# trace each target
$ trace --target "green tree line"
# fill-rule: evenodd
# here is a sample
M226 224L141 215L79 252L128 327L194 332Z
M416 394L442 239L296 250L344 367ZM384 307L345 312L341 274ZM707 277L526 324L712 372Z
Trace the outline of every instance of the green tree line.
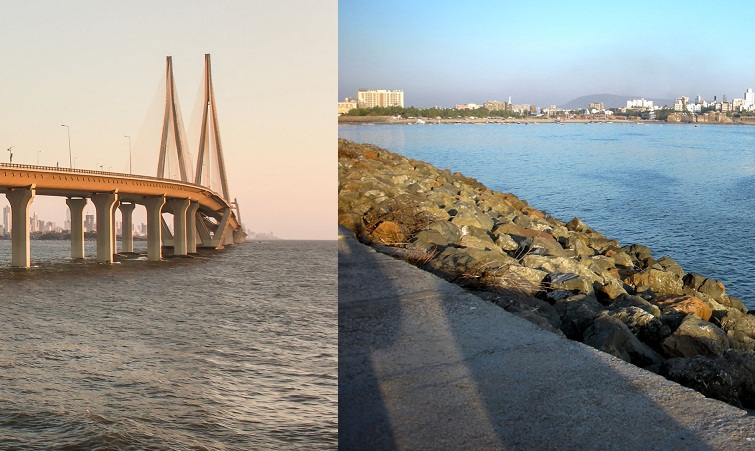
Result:
M521 114L509 111L489 110L483 107L470 110L457 110L453 108L442 108L438 107L428 108L420 108L410 107L406 108L398 107L375 107L370 109L360 108L353 109L344 115L351 116L400 116L404 118L415 117L437 118L438 117L445 119L453 118L480 117L522 118Z

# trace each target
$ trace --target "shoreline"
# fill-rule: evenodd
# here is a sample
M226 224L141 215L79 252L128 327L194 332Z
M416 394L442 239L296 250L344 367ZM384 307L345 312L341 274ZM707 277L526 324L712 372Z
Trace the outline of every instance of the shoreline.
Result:
M741 408L755 409L755 317L738 298L727 295L723 283L699 274L687 273L669 257L655 257L650 249L640 244L621 245L575 218L568 222L559 221L512 194L492 191L474 179L407 158L378 147L339 139L339 224L354 232L359 240L381 252L408 262L454 283L544 329L588 345L698 391Z
M608 123L638 125L649 124L660 125L664 124L675 125L755 125L755 117L746 121L740 120L729 122L670 122L658 120L648 120L616 118L606 119L575 119L531 118L521 119L481 118L469 119L465 118L441 119L424 118L398 119L388 116L338 116L338 125L372 125L376 124L415 125L466 124L565 124L604 124ZM418 123L418 119L425 123Z

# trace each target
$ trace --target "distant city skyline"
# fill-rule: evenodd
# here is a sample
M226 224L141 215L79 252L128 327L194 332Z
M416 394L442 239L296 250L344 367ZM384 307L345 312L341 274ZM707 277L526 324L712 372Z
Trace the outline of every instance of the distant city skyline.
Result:
M391 0L377 4L359 0L339 2L339 59L338 98L353 97L358 89L404 90L406 106L427 107L512 98L514 102L541 105L559 105L582 96L605 93L650 98L706 97L741 97L745 88L755 86L755 66L747 40L741 38L748 28L746 18L755 17L755 4L736 2L701 3L676 1L662 2L513 2L479 1L461 4L449 1L427 2L402 2Z

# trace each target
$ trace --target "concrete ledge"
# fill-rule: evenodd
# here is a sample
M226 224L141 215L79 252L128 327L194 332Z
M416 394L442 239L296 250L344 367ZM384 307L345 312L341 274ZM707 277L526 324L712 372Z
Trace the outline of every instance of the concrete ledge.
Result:
M587 346L552 334L424 271L360 244L349 232L339 231L339 449L692 449L755 449L755 418L740 409L712 399Z

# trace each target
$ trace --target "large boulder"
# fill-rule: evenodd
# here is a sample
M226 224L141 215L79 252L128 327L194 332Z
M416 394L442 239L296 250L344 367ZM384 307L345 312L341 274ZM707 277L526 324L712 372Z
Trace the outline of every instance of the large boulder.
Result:
M654 302L661 310L664 313L678 312L695 314L703 320L708 321L711 317L713 310L709 304L694 296L688 295L663 295L656 298Z
M565 249L569 249L573 251L578 258L588 258L595 255L596 251L589 245L589 238L583 234L569 231L568 236L560 238L559 241Z
M597 316L604 308L597 300L594 295L580 294L557 299L554 304L554 307L560 316L562 324L562 330L567 337L578 341L582 341L584 335L584 331L589 327Z
M656 294L682 294L682 282L680 278L672 272L652 268L648 268L640 272L631 275L624 281L629 285L635 287L636 291L641 291L645 288L648 288Z
M456 225L446 221L436 221L428 226L427 228L416 233L413 242L417 245L427 249L435 247L445 247L453 245L458 245L461 239L461 231Z
M550 290L578 292L588 293L592 292L593 284L577 274L571 273L550 273L543 279L542 284L545 289Z
M492 218L473 206L456 203L453 208L448 210L449 213L452 217L451 222L460 227L467 225L478 227L486 230L490 230L494 227L494 222Z
M549 235L541 236L532 237L521 242L518 250L517 251L517 255L521 256L534 255L540 255L569 258L573 255L562 247L552 236Z
M699 355L710 356L721 356L730 346L728 338L725 332L710 322L701 319L695 315L687 315L675 332L663 341L662 348L666 354L672 357L691 357Z
M635 266L641 268L645 268L656 261L652 257L650 248L646 246L638 244L633 244L626 246L622 247L621 250L630 256Z
M713 279L705 277L695 273L688 273L683 278L683 283L685 287L691 288L699 292L707 295L719 302L725 305L729 303L727 298L724 303L725 288L722 283Z
M622 251L615 252L611 251L607 251L605 255L613 259L616 267L628 268L632 268L635 266L634 262L630 256L626 252Z
M505 273L510 266L518 264L515 260L504 254L469 248L462 248L446 247L425 266L432 272L448 280L468 282L474 280L481 282L486 278L490 280Z
M379 243L387 245L394 245L405 244L407 241L407 237L400 225L390 221L383 221L373 230L370 236L371 240L375 243Z
M626 307L613 308L604 313L623 322L635 336L653 349L660 350L662 341L671 334L670 328L662 322L659 318L637 306L624 306Z
M612 278L605 278L605 283L593 283L593 290L600 301L604 303L609 304L618 297L628 295L623 285L620 280Z
M537 236L548 239L548 238L553 239L553 236L546 232L521 227L511 222L507 222L497 225L493 230L494 237L496 237L500 234L505 234L510 235L518 244L529 238L533 238Z
M495 244L503 250L507 252L511 252L516 251L519 247L519 243L516 242L511 236L504 233L497 233L495 239Z
M579 275L590 283L597 282L603 282L602 278L590 270L584 265L573 259L565 257L546 256L538 255L527 255L520 261L523 266L544 271L548 273L570 273Z
M646 345L639 341L626 325L620 319L601 313L586 330L584 334L584 343L641 367L647 367L660 365L663 359L659 354Z
M755 409L755 354L751 352L730 350L721 356L715 357L673 358L666 361L660 368L660 374L687 387L697 390L706 396L720 400L741 408Z
M654 266L662 270L674 273L677 277L682 278L685 274L681 266L677 262L672 259L665 256L658 259Z
M508 269L507 274L508 280L511 284L512 288L520 288L526 292L539 292L542 281L548 273L547 272L518 265L511 265Z
M577 217L575 217L566 224L567 229L571 231L579 232L584 233L595 233L595 231Z
M732 349L750 351L755 351L755 339L754 339L740 331L734 330L728 330L726 332Z
M661 310L655 305L652 304L640 296L626 294L617 297L609 306L609 310L616 310L627 307L636 307L641 309L656 317L661 317Z
M734 309L730 309L725 312L726 313L718 311L713 320L717 324L726 331L737 331L751 338L755 339L755 316L741 313L739 310Z
M492 251L500 253L504 252L501 248L494 243L490 235L484 230L477 227L464 225L461 229L462 235L459 243L461 246Z

